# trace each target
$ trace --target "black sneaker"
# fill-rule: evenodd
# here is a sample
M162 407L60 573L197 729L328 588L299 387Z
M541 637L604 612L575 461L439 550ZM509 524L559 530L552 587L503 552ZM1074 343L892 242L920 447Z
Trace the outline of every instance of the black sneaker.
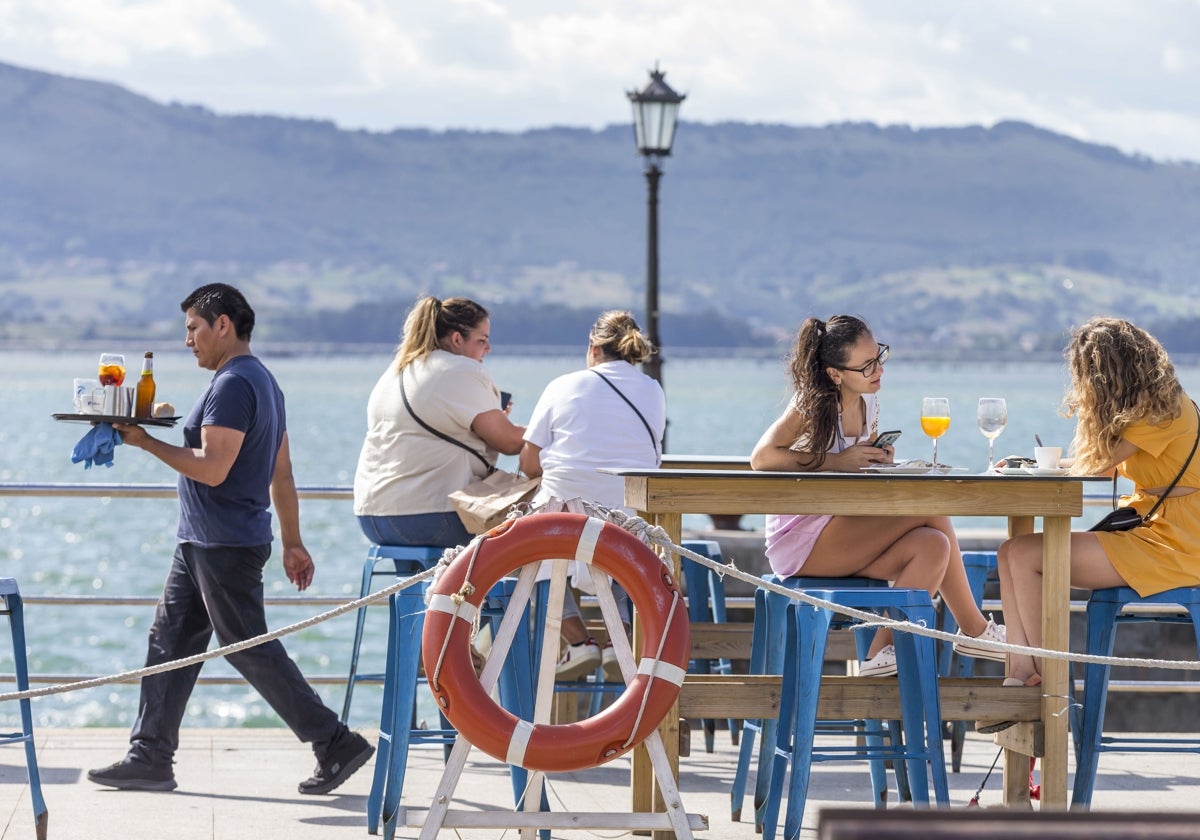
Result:
M105 768L89 771L87 777L92 782L122 790L165 791L174 790L177 786L170 763L164 764L153 764L131 756L125 758Z
M319 762L312 776L298 784L299 793L312 795L328 793L342 784L368 761L374 752L374 748L359 733L349 733L340 745L330 750L324 761Z

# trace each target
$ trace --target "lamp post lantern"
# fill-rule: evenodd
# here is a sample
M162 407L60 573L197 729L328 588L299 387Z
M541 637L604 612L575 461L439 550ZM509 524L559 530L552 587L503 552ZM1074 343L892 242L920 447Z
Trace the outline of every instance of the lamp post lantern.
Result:
M658 187L661 176L660 159L670 155L674 136L679 105L687 97L673 90L664 80L665 73L660 71L657 66L650 73L651 81L640 91L628 91L627 95L632 104L637 151L646 159L645 175L648 187L646 304L645 316L647 335L657 351L642 364L644 372L661 383L662 354L658 328Z

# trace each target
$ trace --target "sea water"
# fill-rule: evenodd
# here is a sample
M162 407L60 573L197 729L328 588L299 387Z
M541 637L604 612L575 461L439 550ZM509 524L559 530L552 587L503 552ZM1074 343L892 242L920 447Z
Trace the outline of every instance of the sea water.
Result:
M0 498L0 575L16 577L25 595L157 596L173 551L177 506L175 499L67 498L48 496L4 496ZM919 430L920 401L924 395L950 398L952 426L939 443L939 460L977 473L987 466L987 442L975 425L975 409L979 396L1005 397L1009 423L996 443L997 457L1010 453L1032 454L1035 433L1048 445L1069 445L1074 423L1058 414L1067 378L1062 361L988 363L907 361L897 353L887 365L881 397L881 428L904 430L896 446L897 459L930 458L931 442ZM70 351L58 353L3 353L3 368L12 372L0 435L0 483L175 483L175 473L139 449L117 447L113 467L86 469L70 461L71 450L88 426L51 420L52 413L71 411L72 379L95 375L96 352ZM351 485L365 426L365 407L371 388L389 363L390 354L277 355L269 345L255 348L276 375L286 395L292 456L298 485ZM663 373L668 405L667 454L748 455L760 435L785 407L788 395L783 358L670 358ZM87 675L116 673L142 666L152 611L150 607L32 605L25 610L30 667L33 673ZM304 500L301 504L301 531L317 566L310 594L356 598L367 544L346 501ZM33 700L35 719L40 726L128 726L137 712L137 686L113 685ZM513 422L524 423L548 380L583 366L583 352L566 355L517 356L492 353L486 363L499 387L513 394ZM246 685L199 685L188 708L187 726L282 725L262 699ZM345 675L355 619L347 614L285 638L284 645L306 674ZM157 395L185 415L212 374L197 368L191 354L155 348ZM386 610L371 609L360 661L361 671L382 671ZM351 725L377 726L381 693L377 686L362 683L356 690ZM323 607L269 606L268 625L277 629L323 611ZM264 574L267 595L294 594L274 555ZM317 689L330 706L340 711L344 687L328 684ZM1181 368L1180 377L1193 394L1200 394L1200 369ZM234 675L226 662L206 663L204 674ZM180 442L179 429L153 429L151 433L169 442ZM0 644L0 672L13 672L5 641ZM707 528L706 516L685 516L685 527ZM5 704L0 721L16 721L16 705ZM135 360L143 348L112 348ZM761 527L762 517L746 516L742 527ZM962 524L1000 526L1003 522L974 519ZM500 462L515 469L515 457Z

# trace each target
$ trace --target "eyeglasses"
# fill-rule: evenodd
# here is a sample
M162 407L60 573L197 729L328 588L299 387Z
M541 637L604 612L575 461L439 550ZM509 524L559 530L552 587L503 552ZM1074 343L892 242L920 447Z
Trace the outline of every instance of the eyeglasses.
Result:
M886 344L878 343L879 351L878 355L873 359L862 366L857 368L847 367L838 367L839 370L856 372L864 376L871 376L886 362L890 354L890 346Z

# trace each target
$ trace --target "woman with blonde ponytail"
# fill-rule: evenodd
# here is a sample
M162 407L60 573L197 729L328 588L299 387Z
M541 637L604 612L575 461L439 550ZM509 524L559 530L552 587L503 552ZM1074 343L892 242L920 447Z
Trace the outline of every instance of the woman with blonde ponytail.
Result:
M394 359L373 388L367 407L368 426L355 475L354 510L367 537L377 544L445 546L465 544L471 539L447 496L486 474L499 453L513 455L520 451L524 427L509 422L508 407L501 409L499 392L482 362L490 349L490 319L486 309L467 298L420 298L406 317L402 339ZM452 438L482 457L431 433L425 425Z
M874 447L879 421L878 395L890 347L877 343L865 322L853 316L839 315L824 321L811 317L800 326L791 357L790 370L793 397L783 413L761 437L750 456L755 470L859 472L863 467L893 461L893 448ZM1003 660L1003 653L984 647L971 650L963 646L973 637L1004 642L1005 630L984 617L974 600L964 570L962 556L949 517L882 516L771 515L766 522L767 558L777 576L862 577L891 581L895 585L939 592L959 625L962 638L954 647L967 655ZM890 630L879 630L859 671L864 677L896 674L896 658Z

